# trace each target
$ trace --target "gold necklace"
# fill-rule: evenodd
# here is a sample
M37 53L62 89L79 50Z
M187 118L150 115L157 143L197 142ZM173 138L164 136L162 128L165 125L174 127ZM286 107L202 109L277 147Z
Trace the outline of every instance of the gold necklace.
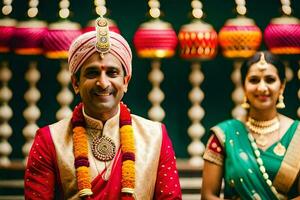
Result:
M268 143L268 139L266 135L273 133L279 130L280 125L278 116L270 120L264 121L262 121L256 120L250 117L248 117L248 119L246 123L246 125L251 132L258 135L258 136L255 140L257 144L263 147L267 145Z
M261 121L253 119L254 118L249 117L246 123L247 127L253 132L259 135L266 135L274 132L278 130L280 125L279 120L279 119L276 115L276 117L270 120L265 121Z

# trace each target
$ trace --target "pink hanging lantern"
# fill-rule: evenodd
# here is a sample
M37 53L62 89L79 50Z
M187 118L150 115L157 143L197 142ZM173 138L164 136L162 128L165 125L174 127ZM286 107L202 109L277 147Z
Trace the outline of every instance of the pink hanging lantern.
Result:
M67 0L61 0L59 4L60 9L59 11L60 21L50 24L46 35L43 42L43 47L45 52L45 56L49 58L56 59L67 59L68 57L68 53L69 47L74 39L78 37L82 33L81 30L80 24L73 22L69 21L67 18L69 17L70 13L69 7L71 3Z
M181 28L178 35L181 51L180 49L180 56L185 59L192 59L207 60L212 59L216 56L217 52L218 39L217 34L217 33L211 25L206 23L201 20L194 20L194 21L181 27Z
M6 53L10 52L11 48L11 43L13 35L15 30L16 20L10 18L9 15L12 11L13 9L11 3L12 5L12 1L3 1L3 6L1 10L3 15L6 16L2 19L0 19L0 53Z
M285 55L290 54L300 54L300 23L299 19L291 16L292 10L290 5L290 1L286 0L287 1L281 1L282 5L282 12L286 15L281 17L272 19L266 28L264 32L264 38L266 45L271 52L275 54Z
M54 23L53 23L49 25L48 31L44 39L43 44L44 49L46 57L54 59L67 59L68 57L68 51L69 47L73 40L81 34L80 25L76 23L66 20L58 22Z
M5 19L0 19L0 53L7 53L10 51L11 47L11 40L13 36L15 30L16 20L9 18L3 18Z
M13 47L16 54L25 55L39 55L43 53L43 49L42 44L43 39L47 33L47 27L45 22L33 19L31 20L18 23L14 34Z
M261 43L262 38L262 34L258 26L256 26L253 20L249 18L243 17L239 17L227 20L225 24L221 29L219 33L219 43L222 48L222 52L225 57L230 58L247 58L252 56L256 52L259 47Z
M172 57L175 53L177 42L177 37L175 32L169 23L163 21L159 19L155 19L144 23L139 27L134 36L133 41L135 47L138 55L143 58L165 58Z

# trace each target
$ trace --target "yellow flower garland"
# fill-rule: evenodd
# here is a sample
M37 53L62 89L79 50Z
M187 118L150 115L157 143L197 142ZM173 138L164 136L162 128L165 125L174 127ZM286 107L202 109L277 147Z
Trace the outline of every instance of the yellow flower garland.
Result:
M130 113L125 104L120 103L120 135L122 155L122 186L121 193L122 191L121 200L130 200L135 199L134 195L135 183L135 150L134 137L133 130L131 122L131 117ZM75 162L76 174L79 193L80 197L84 197L89 198L93 193L91 189L91 178L89 170L88 151L88 140L86 131L84 127L85 125L84 117L82 111L82 102L74 109L72 120L73 128L73 139Z

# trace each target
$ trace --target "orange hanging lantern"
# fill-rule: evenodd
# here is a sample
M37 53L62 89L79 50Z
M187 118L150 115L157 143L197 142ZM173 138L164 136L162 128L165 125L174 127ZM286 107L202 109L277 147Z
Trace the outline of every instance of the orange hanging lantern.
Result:
M257 50L260 46L262 38L262 34L259 28L252 19L245 17L246 11L245 0L239 0L241 1L236 0L237 8L236 6L237 13L240 15L236 18L230 19L225 22L225 25L221 29L219 33L219 43L222 49L222 53L225 57L230 58L248 58L252 56Z
M222 52L225 57L230 58L247 58L252 56L256 52L259 47L261 43L262 38L262 34L258 26L257 27L252 19L244 17L240 17L236 18L227 20L225 24L221 29L219 33L219 43L222 48Z

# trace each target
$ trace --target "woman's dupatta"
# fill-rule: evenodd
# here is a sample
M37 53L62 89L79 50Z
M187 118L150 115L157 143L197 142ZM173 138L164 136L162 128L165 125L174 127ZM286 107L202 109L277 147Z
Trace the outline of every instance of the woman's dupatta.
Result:
M248 138L248 132L243 123L237 120L230 120L219 124L220 129L218 130L223 130L225 135L225 147L226 155L224 173L225 180L226 184L225 188L225 199L227 195L232 195L226 193L230 193L235 190L238 194L241 199L279 199L272 191L270 187L266 182L260 170L250 142ZM226 188L227 187L234 186L231 188Z

